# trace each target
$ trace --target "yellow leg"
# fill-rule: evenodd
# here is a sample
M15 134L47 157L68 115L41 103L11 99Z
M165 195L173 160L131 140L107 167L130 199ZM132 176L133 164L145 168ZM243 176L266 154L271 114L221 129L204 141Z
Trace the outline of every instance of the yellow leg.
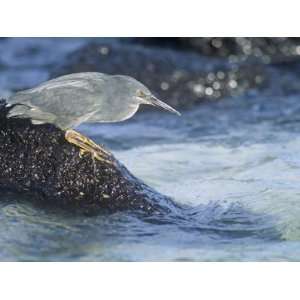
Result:
M91 154L93 159L98 159L96 160L102 161L109 164L114 164L114 163L111 159L112 157L110 153L98 145L88 138L77 132L73 130L67 130L65 134L65 138L68 142L77 146L80 148L80 157L87 153Z

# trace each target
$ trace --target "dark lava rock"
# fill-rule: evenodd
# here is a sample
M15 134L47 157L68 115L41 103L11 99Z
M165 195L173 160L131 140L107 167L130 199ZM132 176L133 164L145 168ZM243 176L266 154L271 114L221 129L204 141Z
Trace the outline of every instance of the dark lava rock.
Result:
M177 108L189 107L204 100L214 100L229 96L233 96L242 94L252 89L256 89L264 87L266 83L266 69L262 66L253 64L240 66L227 63L220 59L212 59L202 58L197 54L184 52L163 48L147 47L124 40L120 42L94 43L84 47L71 55L66 63L57 68L51 75L51 78L66 74L78 72L94 71L112 74L122 74L132 76L147 85L155 94L168 103Z
M8 110L5 106L5 102L0 102L0 190L10 190L30 195L35 202L43 206L72 209L85 213L113 212L126 209L134 210L152 214L171 211L177 206L168 198L154 191L132 175L129 171L112 157L113 164L108 164L92 159L90 155L86 155L80 158L79 149L65 140L63 131L50 124L40 125L32 125L28 119L6 119Z

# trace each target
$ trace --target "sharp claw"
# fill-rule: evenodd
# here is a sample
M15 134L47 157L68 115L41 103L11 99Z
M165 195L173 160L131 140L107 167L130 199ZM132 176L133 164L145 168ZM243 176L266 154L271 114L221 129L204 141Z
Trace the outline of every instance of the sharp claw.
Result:
M79 153L79 157L81 158L88 152L84 149L80 148Z

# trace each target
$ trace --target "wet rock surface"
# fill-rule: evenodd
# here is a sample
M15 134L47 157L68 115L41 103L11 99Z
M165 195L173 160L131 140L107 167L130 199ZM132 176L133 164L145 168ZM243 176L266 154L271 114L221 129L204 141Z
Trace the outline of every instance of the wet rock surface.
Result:
M2 191L6 189L33 196L32 200L38 204L43 206L72 209L76 211L91 214L102 212L114 212L126 209L131 209L152 214L169 211L176 206L170 199L154 191L132 175L129 171L112 157L112 165L91 158L88 154L82 157L79 156L79 149L65 141L64 132L50 124L35 126L27 119L6 119L7 109L3 100L0 107L0 187Z

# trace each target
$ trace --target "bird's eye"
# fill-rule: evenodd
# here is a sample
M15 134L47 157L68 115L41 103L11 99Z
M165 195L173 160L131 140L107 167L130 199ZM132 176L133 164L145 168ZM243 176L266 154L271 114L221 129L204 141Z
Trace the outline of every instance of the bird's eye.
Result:
M141 90L137 90L136 95L138 96L136 97L141 97L142 98L146 96L144 92Z
M136 91L136 95L138 98L145 99L149 98L151 95L151 93L149 92L145 92L139 89L139 90Z

